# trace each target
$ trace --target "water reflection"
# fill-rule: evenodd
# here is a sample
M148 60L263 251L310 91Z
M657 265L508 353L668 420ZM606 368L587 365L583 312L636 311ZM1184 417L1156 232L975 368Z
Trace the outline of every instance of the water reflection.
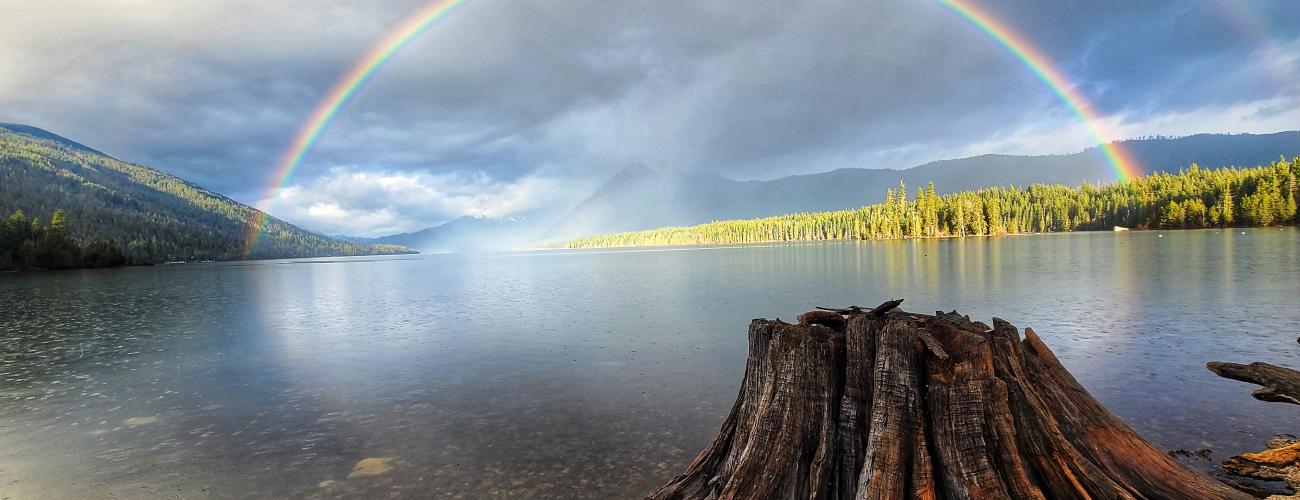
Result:
M211 496L221 498L280 497L466 496L623 497L639 495L670 478L710 438L734 398L745 356L745 325L755 316L790 318L814 305L870 304L902 296L912 310L958 309L983 320L994 314L1039 331L1086 387L1151 440L1166 448L1214 448L1218 458L1260 445L1267 435L1298 430L1300 418L1283 406L1255 402L1244 385L1216 378L1202 367L1210 359L1295 364L1300 316L1293 304L1300 282L1297 230L1102 233L940 240L694 249L313 260L0 276L0 480L5 494L18 498Z

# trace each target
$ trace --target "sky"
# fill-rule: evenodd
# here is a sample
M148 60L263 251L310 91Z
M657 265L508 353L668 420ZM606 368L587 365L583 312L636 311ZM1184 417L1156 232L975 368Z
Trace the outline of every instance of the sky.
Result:
M763 179L843 168L905 168L929 161L987 153L1027 154L1072 153L1093 145L1094 139L1053 93L1005 49L970 23L931 0L815 0L802 3L737 0L469 0L394 55L338 114L283 187L271 189L274 168L319 100L372 46L426 1L249 0L0 0L0 120L38 126L129 161L155 167L312 229L331 234L373 236L420 229L466 215L499 217L562 210L580 200L619 170L633 164L713 172L739 179ZM1034 44L1058 65L1118 139L1208 132L1261 133L1300 129L1300 11L1293 0L1041 1L972 0Z

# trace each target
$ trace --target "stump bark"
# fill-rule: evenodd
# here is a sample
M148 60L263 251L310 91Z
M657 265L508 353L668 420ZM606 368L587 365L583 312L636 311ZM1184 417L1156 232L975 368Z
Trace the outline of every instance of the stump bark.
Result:
M682 473L648 497L656 499L798 499L922 498L927 499L1159 498L1163 499L1250 498L1231 487L1186 468L1153 447L1095 400L1067 371L1033 331L1025 328L1023 341L1015 326L996 318L992 328L955 313L911 314L895 309L896 301L873 310L858 308L831 310L848 316L841 322L821 312L804 315L801 324L755 319L749 327L749 354L739 395L717 435Z

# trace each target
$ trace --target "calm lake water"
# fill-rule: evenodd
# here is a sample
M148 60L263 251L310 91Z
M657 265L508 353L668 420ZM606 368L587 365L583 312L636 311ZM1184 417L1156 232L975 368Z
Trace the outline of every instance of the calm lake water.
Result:
M1214 461L1261 445L1271 434L1300 432L1300 413L1294 406L1253 401L1250 386L1215 377L1202 366L1209 360L1263 361L1300 366L1300 231L1272 229L1067 234L979 239L712 248L299 260L0 275L0 498L225 498L437 496L634 497L650 491L681 470L711 437L735 399L745 360L747 323L756 317L791 319L815 305L870 305L901 296L908 310L956 309L983 321L995 315L1039 332L1078 379L1110 408L1161 448L1214 449ZM366 458L364 470L375 475L349 474Z

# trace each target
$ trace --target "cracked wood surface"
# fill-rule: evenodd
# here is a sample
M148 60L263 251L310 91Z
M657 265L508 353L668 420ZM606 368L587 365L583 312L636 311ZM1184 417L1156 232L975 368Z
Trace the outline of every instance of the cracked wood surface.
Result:
M1095 400L1068 372L1030 328L1021 333L1011 324L995 318L993 328L955 313L915 314L897 310L898 300L875 308L820 309L801 316L801 324L755 319L749 328L749 355L738 398L718 434L683 472L649 497L656 499L873 499L916 498L971 499L996 498L1029 499L1058 498L1159 499L1250 498L1233 488L1185 467L1152 446ZM840 321L827 314L847 315Z

